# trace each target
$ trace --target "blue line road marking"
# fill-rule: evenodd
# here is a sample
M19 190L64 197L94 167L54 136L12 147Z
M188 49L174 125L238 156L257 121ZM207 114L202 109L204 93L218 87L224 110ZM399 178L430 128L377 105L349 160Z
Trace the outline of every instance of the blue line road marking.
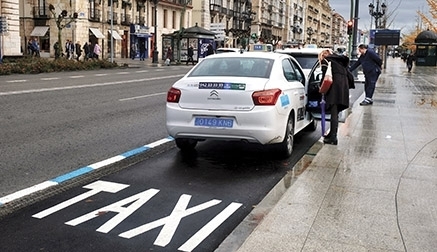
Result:
M119 155L110 158L78 169L74 171L67 173L52 179L30 187L21 190L11 194L5 196L0 199L0 207L5 204L12 201L23 197L59 184L61 183L86 174L94 170L113 164L122 160L133 156L147 151L153 148L174 140L174 138L170 137L165 138L129 151Z

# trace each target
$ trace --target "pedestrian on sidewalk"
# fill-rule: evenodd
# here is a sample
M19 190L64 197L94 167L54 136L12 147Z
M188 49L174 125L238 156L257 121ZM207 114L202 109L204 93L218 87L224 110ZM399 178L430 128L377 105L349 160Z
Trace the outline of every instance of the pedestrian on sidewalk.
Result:
M349 69L352 73L360 64L362 66L365 79L365 98L360 104L361 106L372 105L373 103L373 96L375 89L377 81L381 72L382 61L378 54L376 54L373 50L369 49L367 45L363 44L358 45L358 49L360 56L358 59Z
M75 45L76 56L76 60L79 61L80 61L80 58L82 54L82 47L80 43L80 41L77 41Z
M131 55L131 59L134 60L136 56L137 52L137 47L135 43L132 43L131 45L131 49L130 53Z
M100 55L102 51L100 46L96 40L94 47L94 58L98 60Z
M89 42L85 42L85 43L82 49L84 50L84 61L87 61L90 57L90 44L87 43Z
M146 47L145 42L146 41L141 41L139 45L140 59L140 61L145 61L146 52L145 52L146 50L145 45Z
M413 66L413 62L416 61L416 58L413 52L409 52L411 53L407 56L406 63L409 74L411 71Z
M330 129L328 134L324 136L323 142L326 144L338 145L337 137L338 127L338 114L349 107L349 88L355 88L353 75L348 71L349 62L349 58L344 55L334 54L332 50L326 49L321 51L318 57L322 70L323 75L321 79L323 79L328 67L328 63L331 62L332 79L333 81L331 86L325 94L326 110L331 116L330 119Z
M187 56L187 60L186 65L190 64L188 63L191 62L192 62L193 66L195 64L193 59L194 51L193 47L191 44L188 48Z
M37 38L35 37L32 42L32 46L35 57L40 57L40 48Z

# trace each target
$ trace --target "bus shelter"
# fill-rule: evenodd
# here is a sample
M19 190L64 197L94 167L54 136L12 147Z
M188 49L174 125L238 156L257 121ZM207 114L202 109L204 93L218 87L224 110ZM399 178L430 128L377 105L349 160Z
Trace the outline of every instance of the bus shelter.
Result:
M432 31L428 30L422 32L418 34L415 40L416 50L416 66L437 66L437 34Z
M163 54L163 59L165 59L168 51L168 47L175 48L172 51L172 58L177 62L186 62L188 58L188 47L191 46L193 47L193 59L195 62L199 62L199 59L206 57L207 49L208 45L211 44L215 52L215 33L208 30L204 28L200 27L196 24L196 25L192 27L176 31L170 34L165 34L162 36Z

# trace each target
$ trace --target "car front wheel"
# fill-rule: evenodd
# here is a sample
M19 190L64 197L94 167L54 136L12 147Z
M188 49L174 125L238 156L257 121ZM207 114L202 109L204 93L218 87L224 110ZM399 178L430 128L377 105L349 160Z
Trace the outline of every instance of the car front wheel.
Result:
M291 156L293 150L294 140L294 121L293 116L290 116L287 122L287 125L284 139L282 143L278 144L278 151L280 155L280 156L287 157Z
M178 138L176 139L175 140L176 146L183 151L189 151L193 150L196 146L198 141L194 139Z

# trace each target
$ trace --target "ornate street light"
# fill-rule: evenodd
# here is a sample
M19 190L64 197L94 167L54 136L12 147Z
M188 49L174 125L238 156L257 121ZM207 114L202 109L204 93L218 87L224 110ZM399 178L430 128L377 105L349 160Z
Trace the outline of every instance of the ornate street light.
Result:
M313 27L309 27L307 28L307 32L309 39L310 44L312 41L311 40L312 34L313 36L314 32L312 28Z
M377 0L376 5L376 11L375 9L375 5L372 3L369 4L369 14L373 17L375 18L375 29L381 28L378 25L378 20L384 16L387 8L387 6L385 3L379 4L379 0Z
M154 34L155 38L154 42L153 55L152 63L158 63L158 54L159 54L157 46L158 41L158 37L157 30L158 32L157 23L157 12L158 4L159 0L153 0L155 8L154 11L154 26L155 24L154 31L155 29Z

